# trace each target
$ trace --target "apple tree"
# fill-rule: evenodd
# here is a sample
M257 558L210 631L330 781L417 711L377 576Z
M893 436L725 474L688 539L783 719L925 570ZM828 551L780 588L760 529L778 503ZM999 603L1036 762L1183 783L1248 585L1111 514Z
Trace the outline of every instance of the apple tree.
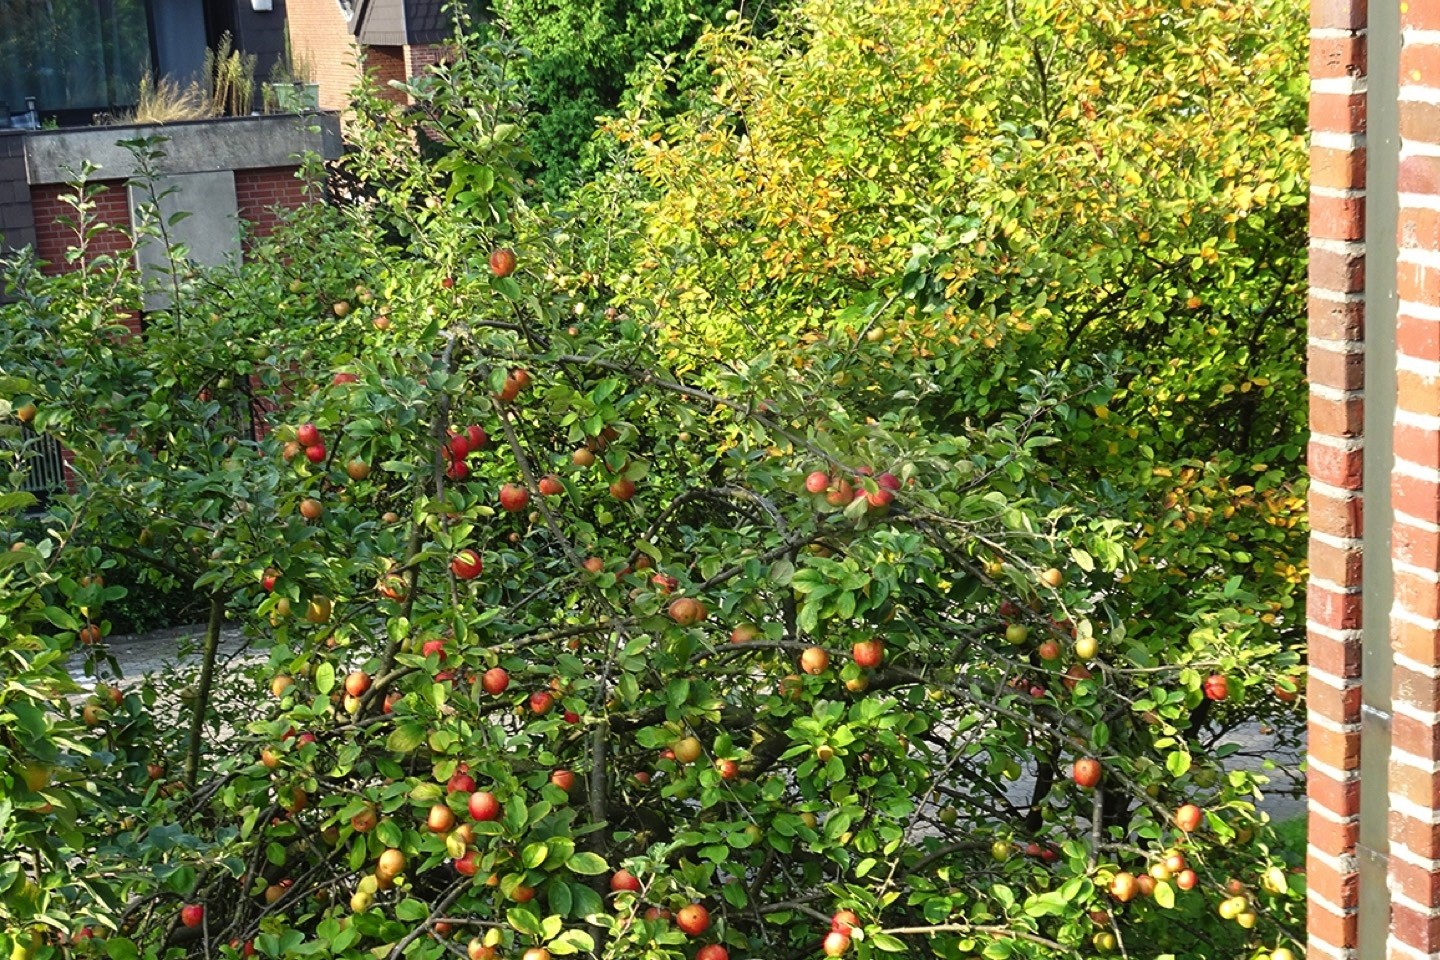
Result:
M594 275L592 255L614 237L591 211L547 210L527 202L516 88L503 49L462 44L455 62L409 88L416 107L363 103L343 179L348 199L303 209L233 270L189 273L141 340L57 320L52 350L5 350L0 373L26 380L49 429L77 450L77 490L52 512L75 523L91 566L105 557L86 508L133 497L199 572L193 582L247 628L256 658L211 682L249 695L243 714L222 716L201 696L199 753L182 748L173 717L136 703L173 755L195 757L189 785L149 789L124 812L95 807L103 839L59 833L45 861L9 858L0 870L65 910L6 921L8 943L25 956L296 956L597 958L1215 956L1283 958L1298 937L1303 882L1270 847L1253 776L1223 769L1200 735L1212 716L1272 693L1278 660L1243 578L1173 586L1207 598L1152 629L1134 519L1108 513L1087 472L1060 470L1051 455L1077 410L1102 406L1120 387L1104 361L1027 370L1012 399L985 417L936 417L921 404L940 372L844 325L702 362L674 360L688 314L666 297L601 296L624 278ZM112 319L94 266L60 279L27 278L26 310ZM39 645L53 661L80 641L64 624L27 614ZM67 730L76 707L61 702L44 715ZM109 420L85 419L100 396ZM61 389L90 377L91 395Z

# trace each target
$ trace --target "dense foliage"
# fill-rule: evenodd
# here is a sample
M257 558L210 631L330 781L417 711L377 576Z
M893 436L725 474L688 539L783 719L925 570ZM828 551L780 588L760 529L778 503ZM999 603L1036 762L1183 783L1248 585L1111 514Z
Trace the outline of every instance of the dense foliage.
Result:
M1236 244L1151 274L1222 215L1201 194L1164 201L1152 162L1150 245L1116 229L1128 203L1092 186L1095 219L1049 212L1086 181L1047 140L1004 115L1033 108L1037 94L1005 86L1006 64L1055 57L1119 16L1106 4L1079 18L973 3L963 19L944 9L834 0L757 42L739 27L712 38L717 106L652 129L631 117L638 174L619 168L558 212L528 203L513 52L477 44L413 88L417 112L371 99L360 112L345 178L357 200L303 208L234 270L174 269L146 281L127 262L89 256L93 186L76 187L77 269L47 277L23 256L6 265L18 302L0 309L0 409L17 479L34 431L73 451L75 488L22 524L22 496L0 500L13 550L0 556L0 634L10 683L0 698L0 919L14 960L53 956L506 957L1093 956L1283 959L1300 937L1304 879L1275 852L1253 775L1225 770L1212 739L1231 724L1293 708L1299 654L1287 644L1288 573L1251 565L1291 557L1287 477L1220 477L1230 459L1293 441L1291 411L1258 399L1251 446L1220 440L1219 398L1191 403L1185 376L1233 375L1243 347L1175 317L1265 331L1248 348L1280 398L1296 369L1272 315L1293 313L1289 287L1268 273L1294 205L1267 200L1234 221ZM63 667L74 650L108 682L106 609L123 590L103 579L118 557L195 591L212 613L203 666L193 685L78 689ZM1157 14L1137 70L1155 84L1207 58L1216 103L1275 112L1271 141L1231 144L1249 177L1290 156L1281 84L1226 102L1228 59L1270 49L1282 77L1285 31L1184 48ZM983 137L922 110L968 77L967 109L992 96ZM223 616L244 624L252 657L222 671L214 642ZM1113 127L1124 129L1145 86L1118 56ZM775 137L763 188L736 172L767 130ZM1105 288L1122 291L1069 342L1058 336ZM1214 299L1198 308L1161 296L1183 274ZM990 166L1008 157L1035 185L1002 188ZM147 282L169 300L128 334ZM1201 181L1208 152L1164 161ZM1227 36L1258 7L1204 22ZM166 223L152 215L139 231L163 244Z
M568 185L584 174L594 173L607 158L604 149L592 142L599 120L630 100L660 60L685 56L708 26L721 22L724 14L739 6L731 0L645 0L636 3L613 0L492 0L488 13L509 37L528 51L521 65L529 90L530 134L527 138L539 178L552 189ZM683 69L672 87L657 97L660 104L671 105L694 89L703 78ZM762 5L761 17L769 17Z
M829 365L832 385L945 430L1017 413L1039 370L1087 385L1057 411L1054 445L1037 455L1044 475L1079 482L1088 510L1125 519L1139 532L1128 631L1174 637L1200 611L1229 603L1222 586L1237 576L1262 600L1248 629L1255 645L1301 646L1304 620L1290 613L1303 580L1306 111L1305 8L1292 0L1221 4L837 1L804 5L781 29L756 42L738 25L706 43L717 84L708 106L668 121L636 111L611 129L628 143L648 191L622 179L591 196L638 195L648 202L644 219L596 202L597 216L640 248L616 269L614 242L591 254L617 296L660 305L671 356L703 381L720 361L764 350L789 364L794 349L823 337L884 344L872 363L862 353L803 353ZM1100 365L1110 376L1088 382L1079 365Z

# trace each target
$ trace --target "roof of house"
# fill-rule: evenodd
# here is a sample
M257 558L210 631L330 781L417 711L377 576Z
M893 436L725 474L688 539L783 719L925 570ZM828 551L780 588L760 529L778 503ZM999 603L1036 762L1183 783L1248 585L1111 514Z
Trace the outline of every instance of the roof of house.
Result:
M443 0L358 0L350 26L360 44L377 46L398 46L412 44L442 43L448 39L450 32L449 19L445 12Z

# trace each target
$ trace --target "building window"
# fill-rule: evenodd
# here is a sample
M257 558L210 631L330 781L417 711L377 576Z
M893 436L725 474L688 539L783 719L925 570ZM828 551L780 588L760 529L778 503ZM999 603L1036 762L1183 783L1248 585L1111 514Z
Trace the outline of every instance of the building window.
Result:
M33 99L41 115L109 111L134 105L139 78L150 70L152 47L145 0L0 0L0 119L0 126L25 112L27 101Z

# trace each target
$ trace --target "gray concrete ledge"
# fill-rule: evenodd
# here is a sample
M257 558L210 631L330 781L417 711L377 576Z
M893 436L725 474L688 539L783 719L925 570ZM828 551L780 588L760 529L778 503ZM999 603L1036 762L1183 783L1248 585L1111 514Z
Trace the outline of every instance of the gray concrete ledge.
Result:
M24 137L28 182L32 185L72 182L85 160L100 167L94 179L127 179L137 173L134 156L118 142L156 136L168 138L159 148L167 155L158 162L160 174L204 173L297 165L303 154L314 152L329 160L338 158L342 149L338 117L335 113L227 118L160 125L103 126L31 132Z

